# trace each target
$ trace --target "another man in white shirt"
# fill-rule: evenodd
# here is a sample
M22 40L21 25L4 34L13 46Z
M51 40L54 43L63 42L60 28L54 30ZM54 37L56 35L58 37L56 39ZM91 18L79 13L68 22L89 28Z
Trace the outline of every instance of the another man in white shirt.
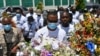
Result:
M43 22L44 24L44 20L42 12L40 9L37 9L36 11L36 15L34 17L37 27L37 29L39 29L43 27L44 26Z
M26 17L33 16L33 18L34 18L36 14L33 9L33 8L30 7L28 11L28 14L26 14Z
M31 16L29 16L26 23L23 24L22 29L23 35L26 41L29 42L31 39L32 38L34 37L36 30L36 22L35 22L33 17Z
M79 23L79 18L78 20L79 15L79 11L76 11L76 7L74 6L72 6L71 9L72 16L73 18L72 22L75 24Z
M61 16L60 20L61 24L58 25L59 28L64 30L66 32L67 38L70 37L72 32L74 32L74 26L75 25L71 24L72 17L70 13L66 11L64 11L62 12L60 18Z
M27 18L26 17L22 15L20 10L17 10L16 14L12 19L16 25L17 27L17 28L21 29L22 25L27 21Z

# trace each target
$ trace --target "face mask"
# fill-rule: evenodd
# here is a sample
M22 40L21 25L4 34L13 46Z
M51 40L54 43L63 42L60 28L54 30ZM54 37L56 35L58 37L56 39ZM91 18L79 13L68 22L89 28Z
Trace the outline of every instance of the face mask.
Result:
M17 20L20 20L21 16L21 14L16 14L17 18Z
M9 31L11 30L11 25L4 25L4 30Z
M54 29L58 28L57 27L57 23L48 23L48 27L53 30Z

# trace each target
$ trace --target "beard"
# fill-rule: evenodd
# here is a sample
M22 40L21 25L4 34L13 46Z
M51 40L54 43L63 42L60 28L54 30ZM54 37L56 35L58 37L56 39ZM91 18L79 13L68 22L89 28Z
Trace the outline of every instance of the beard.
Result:
M69 23L62 23L60 24L64 27L68 27L69 25Z

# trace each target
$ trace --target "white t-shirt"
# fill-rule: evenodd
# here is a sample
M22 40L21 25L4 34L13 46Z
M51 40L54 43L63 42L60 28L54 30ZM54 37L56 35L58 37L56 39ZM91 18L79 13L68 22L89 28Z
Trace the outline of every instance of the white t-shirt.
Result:
M21 15L20 21L19 19L18 21L16 16L15 15L12 19L18 28L21 29L23 24L27 21L27 18Z
M27 16L25 17L33 16L33 19L35 17L36 13L31 14L29 13L25 15Z
M38 27L43 27L44 19L42 13L40 17L39 18L36 14L34 17L35 21L37 26L36 26L38 30L40 28Z
M75 28L74 29L74 25L70 24L69 27L64 27L60 24L59 23L58 28L63 29L66 33L67 36L65 37L69 38L70 37L72 32L74 32Z
M82 12L79 16L79 20L82 21L84 21L84 16Z
M63 41L64 37L65 39L66 33L64 30L58 28L54 31L50 31L47 27L46 25L45 27L44 27L40 29L36 32L34 40L35 39L36 39L42 36L45 36L54 38L60 41Z
M26 23L23 24L22 29L24 30L23 34L25 34L29 33L28 39L29 38L30 38L34 37L36 30L36 23L34 21L32 25L29 25L27 21Z
M74 15L73 13L72 16L73 14L72 18L73 16L72 22L75 24L79 23L79 19L78 21L79 16L79 12L77 10Z

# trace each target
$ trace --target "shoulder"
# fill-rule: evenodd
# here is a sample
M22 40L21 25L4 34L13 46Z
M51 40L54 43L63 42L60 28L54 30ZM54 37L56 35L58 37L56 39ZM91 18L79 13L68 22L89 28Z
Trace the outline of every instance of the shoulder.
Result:
M66 34L66 31L63 29L59 28L59 33L62 34Z
M14 20L16 19L16 16L15 16L11 19Z
M42 33L47 31L47 26L44 26L44 27L38 30L37 33Z
M70 29L71 28L74 28L74 24L69 24Z
M21 31L17 28L13 27L12 27L14 33L17 34L19 34L17 33Z
M0 35L3 34L4 34L4 29L0 30Z
M22 15L22 18L26 18L26 17Z
M28 24L28 22L26 22L22 25L25 26L29 25Z
M60 24L56 27L61 28L61 24Z

